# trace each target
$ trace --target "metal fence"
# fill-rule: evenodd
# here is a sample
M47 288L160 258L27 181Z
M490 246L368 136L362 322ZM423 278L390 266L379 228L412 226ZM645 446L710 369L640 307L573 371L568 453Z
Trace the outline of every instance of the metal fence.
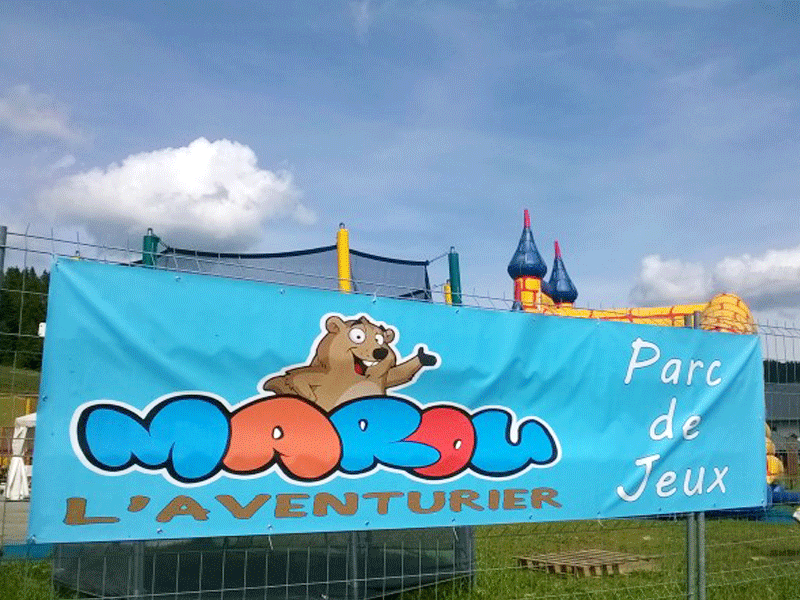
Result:
M790 324L758 323L765 362L767 416L775 453L784 468L769 490L774 503L763 509L631 519L431 529L87 544L39 545L26 540L28 501L0 502L0 598L51 598L298 599L355 599L380 597L468 599L578 598L587 600L649 598L781 599L800 598L800 526L792 516L800 504L792 492L798 488L798 436L800 432L800 327ZM16 427L16 436L25 435L25 445L15 445L15 418L36 411L42 343L38 322L45 322L47 294L45 271L55 255L132 264L142 257L136 248L112 248L0 230L0 264L12 268L0 283L3 314L14 316L0 323L0 467L3 479L14 455L30 468L34 456L32 432ZM462 303L494 310L511 310L512 300L462 293ZM269 269L240 268L227 264L228 276L269 281ZM434 283L434 303L445 300ZM737 431L721 443L736 445Z

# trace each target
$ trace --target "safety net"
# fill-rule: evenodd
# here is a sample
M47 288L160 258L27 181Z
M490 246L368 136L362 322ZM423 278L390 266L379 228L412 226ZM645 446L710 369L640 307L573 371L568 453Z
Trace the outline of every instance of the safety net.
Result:
M167 247L153 256L154 266L164 269L269 282L273 283L333 290L339 290L338 260L336 245L278 253L216 253L196 250ZM351 284L354 292L390 297L431 300L431 293L428 272L428 261L416 261L399 259L371 254L350 249Z

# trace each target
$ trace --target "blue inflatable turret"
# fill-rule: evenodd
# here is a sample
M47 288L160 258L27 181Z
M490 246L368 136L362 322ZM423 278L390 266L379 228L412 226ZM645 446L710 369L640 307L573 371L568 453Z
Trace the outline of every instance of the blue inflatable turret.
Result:
M530 218L527 208L524 212L524 226L518 246L508 266L507 271L509 275L512 279L516 280L522 277L533 277L541 279L546 275L547 267L540 255L534 241L530 226Z
M555 243L555 257L550 279L548 294L555 304L560 304L564 303L573 304L577 298L578 293L567 272L562 259L558 240Z

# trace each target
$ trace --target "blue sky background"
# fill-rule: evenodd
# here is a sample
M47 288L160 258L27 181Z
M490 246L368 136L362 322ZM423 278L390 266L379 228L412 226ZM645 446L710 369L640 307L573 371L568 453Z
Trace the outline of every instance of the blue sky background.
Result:
M766 318L800 318L800 2L784 0L755 2L669 1L633 2L377 2L17 2L0 1L0 221L12 230L59 234L116 245L135 240L151 225L169 244L228 250L278 251L332 243L339 221L349 226L353 248L411 259L432 258L454 245L460 253L465 291L510 297L512 284L504 271L519 238L523 207L531 209L535 239L546 262L552 264L552 240L559 239L581 305L604 306L704 300L723 288L741 293ZM441 260L431 272L435 284L447 278Z

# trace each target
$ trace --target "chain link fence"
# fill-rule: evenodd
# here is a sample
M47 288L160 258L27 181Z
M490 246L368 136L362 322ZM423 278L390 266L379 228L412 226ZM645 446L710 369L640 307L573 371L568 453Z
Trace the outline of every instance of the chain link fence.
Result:
M758 323L764 357L768 450L778 471L767 493L771 502L766 508L654 518L341 533L84 544L40 545L26 540L28 501L0 500L0 598L42 599L46 598L297 599L362 599L382 597L430 599L519 599L534 598L612 600L651 598L778 599L800 598L800 526L792 515L799 506L798 439L800 432L800 328L790 324ZM143 256L132 248L112 248L0 230L0 266L6 261L0 288L0 479L5 490L12 460L23 461L26 480L34 464L33 429L19 425L18 418L36 411L47 300L47 271L52 257L61 256L135 265ZM287 278L308 274L242 265L240 261L200 254L180 267L186 271L207 272L213 263L227 277L286 283ZM462 293L462 303L492 310L511 310L513 301ZM444 295L433 284L432 302L444 302ZM363 289L380 290L380 282L360 282ZM417 289L409 289L409 301L422 301ZM736 431L720 443L736 445ZM327 279L317 287L331 289Z

